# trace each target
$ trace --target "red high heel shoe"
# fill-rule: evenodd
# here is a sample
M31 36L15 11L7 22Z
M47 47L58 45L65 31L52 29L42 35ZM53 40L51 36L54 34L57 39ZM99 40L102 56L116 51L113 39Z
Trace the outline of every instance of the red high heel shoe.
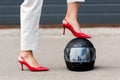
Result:
M63 23L62 25L63 27L63 36L65 33L65 28L68 28L73 34L75 36L79 38L90 38L92 37L88 35L81 32L80 33L76 32L71 24L65 19L64 19L66 22L66 24Z
M20 55L19 57L22 59L18 59L18 60L21 65L21 69L23 72L23 65L24 65L31 71L48 71L49 69L45 67L42 66L36 67L29 66L31 65L27 63L24 58Z

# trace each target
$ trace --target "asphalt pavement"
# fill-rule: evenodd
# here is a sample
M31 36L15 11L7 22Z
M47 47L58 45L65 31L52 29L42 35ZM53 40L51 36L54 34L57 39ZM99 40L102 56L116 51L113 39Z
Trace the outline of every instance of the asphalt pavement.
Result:
M29 71L25 66L25 71L21 71L20 69L20 65L17 60L19 54L20 48L20 29L0 29L0 80L120 80L120 28L104 28L101 27L97 28L82 28L82 31L92 36L91 40L90 38L89 40L93 43L95 47L97 52L96 51L97 56L94 69L90 71L80 72L69 71L66 67L63 55L64 55L63 51L66 45L71 39L75 38L67 29L66 31L66 35L62 35L62 29L58 28L54 28L52 29L48 28L44 29L40 29L39 44L39 53L34 54L40 64L49 68L50 68L50 71L40 72L33 72Z

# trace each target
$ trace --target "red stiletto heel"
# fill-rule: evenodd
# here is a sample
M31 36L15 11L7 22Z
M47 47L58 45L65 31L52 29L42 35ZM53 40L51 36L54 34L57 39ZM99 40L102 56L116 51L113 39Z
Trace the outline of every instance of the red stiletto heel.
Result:
M65 19L64 19L66 23L65 25L64 23L62 24L63 28L63 34L65 34L65 28L69 29L73 34L75 36L79 38L90 38L92 37L88 35L81 32L79 33L74 30L72 25Z
M24 68L23 70L23 65L24 64L20 63L21 65L21 69L23 72Z
M65 27L63 27L63 35L65 35Z
M33 67L25 61L25 60L22 56L18 56L22 59L18 59L18 60L21 65L21 69L23 72L23 65L24 65L31 71L48 71L49 69L45 67L41 66L37 67Z

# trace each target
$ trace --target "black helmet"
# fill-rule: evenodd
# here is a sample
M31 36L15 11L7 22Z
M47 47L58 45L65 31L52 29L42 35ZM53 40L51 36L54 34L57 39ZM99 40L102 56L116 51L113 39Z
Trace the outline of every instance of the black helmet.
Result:
M95 49L93 45L89 40L82 38L76 38L72 40L67 44L65 49L64 50L64 57L66 64L67 68L72 71L83 71L92 70L94 67L94 65L96 57L96 53Z

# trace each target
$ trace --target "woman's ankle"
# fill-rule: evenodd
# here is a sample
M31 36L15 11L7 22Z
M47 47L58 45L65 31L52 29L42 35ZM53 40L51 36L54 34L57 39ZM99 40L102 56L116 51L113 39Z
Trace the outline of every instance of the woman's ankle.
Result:
M33 56L33 55L32 51L21 51L20 54L22 57L27 58Z

